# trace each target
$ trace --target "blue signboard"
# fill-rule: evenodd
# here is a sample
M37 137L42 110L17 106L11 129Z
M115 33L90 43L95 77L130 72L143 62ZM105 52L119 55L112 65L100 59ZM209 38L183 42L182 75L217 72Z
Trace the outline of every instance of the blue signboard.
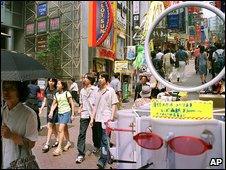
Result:
M167 23L168 29L178 29L182 31L186 30L185 29L185 10L178 12L174 14L167 15Z
M37 11L37 13L38 17L42 16L46 16L47 14L47 4L45 3L41 3L43 4L38 4Z
M171 14L173 15L168 15L167 18L167 23L168 29L179 29L179 15L177 14Z

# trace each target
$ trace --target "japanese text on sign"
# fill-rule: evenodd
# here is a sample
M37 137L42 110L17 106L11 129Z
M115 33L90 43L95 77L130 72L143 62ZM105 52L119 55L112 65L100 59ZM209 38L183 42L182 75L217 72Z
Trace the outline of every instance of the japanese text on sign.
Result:
M152 118L174 119L191 120L203 120L212 119L213 117L213 102L211 101L199 101L201 100L184 101L164 102L160 100L152 100L151 103L151 114L150 114Z

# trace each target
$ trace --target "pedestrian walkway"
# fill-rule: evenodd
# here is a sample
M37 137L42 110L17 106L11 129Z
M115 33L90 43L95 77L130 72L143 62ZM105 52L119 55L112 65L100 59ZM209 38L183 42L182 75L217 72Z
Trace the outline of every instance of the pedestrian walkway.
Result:
M46 121L46 108L44 108L43 112L40 116L41 122L43 128L41 132L39 132L39 137L34 148L33 147L33 152L41 169L99 169L96 165L97 161L100 157L90 152L93 150L92 135L92 131L90 127L89 127L87 131L86 146L86 154L87 154L83 163L81 164L76 164L75 160L78 154L77 147L77 140L79 133L79 116L76 116L75 120L69 125L69 129L70 139L72 142L72 146L67 152L63 152L63 154L59 156L53 156L52 152L53 152L55 148L51 148L47 153L42 153L42 149L45 143L46 139L47 132ZM122 106L123 109L127 109L132 107L133 103L133 99L129 97L129 102L127 103L123 103ZM115 143L115 137L114 133L112 133L111 140L111 142ZM105 169L109 169L111 167L115 168L114 167L114 163L113 165L107 165ZM50 146L52 145L54 141L51 141ZM51 137L54 138L54 136Z

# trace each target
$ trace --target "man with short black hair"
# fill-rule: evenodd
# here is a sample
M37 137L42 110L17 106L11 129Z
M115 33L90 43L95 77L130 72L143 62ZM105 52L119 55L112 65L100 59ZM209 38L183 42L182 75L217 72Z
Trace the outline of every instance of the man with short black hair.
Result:
M115 73L114 76L113 80L110 82L110 86L114 89L116 94L117 94L118 99L121 104L122 100L122 94L121 85L121 81L119 79L120 74L119 73Z
M94 108L94 111L91 117L90 125L92 128L94 120L94 118L96 122L101 122L102 127L101 134L101 155L98 161L97 166L101 169L102 169L106 166L107 162L110 158L110 150L109 152L110 146L110 142L108 134L106 132L106 124L109 120L113 121L115 119L116 109L116 105L118 102L117 96L113 88L108 85L109 81L109 75L106 73L101 73L99 77L99 88L96 96L96 100Z
M176 61L177 62L179 62L178 75L177 80L178 82L182 82L184 79L184 75L185 67L188 63L188 55L186 51L185 51L183 46L181 45L180 44L179 49L176 53L175 55Z

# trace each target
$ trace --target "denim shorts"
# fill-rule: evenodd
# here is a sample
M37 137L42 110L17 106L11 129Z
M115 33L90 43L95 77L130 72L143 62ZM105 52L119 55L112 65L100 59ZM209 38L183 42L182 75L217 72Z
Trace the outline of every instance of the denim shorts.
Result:
M60 124L64 124L71 123L71 111L67 112L66 112L62 114L58 114L58 123Z

